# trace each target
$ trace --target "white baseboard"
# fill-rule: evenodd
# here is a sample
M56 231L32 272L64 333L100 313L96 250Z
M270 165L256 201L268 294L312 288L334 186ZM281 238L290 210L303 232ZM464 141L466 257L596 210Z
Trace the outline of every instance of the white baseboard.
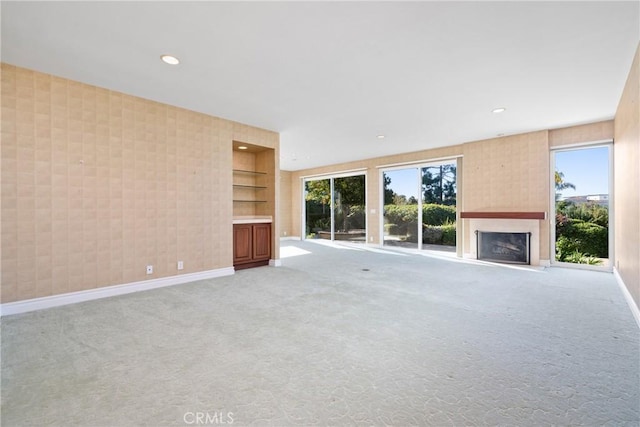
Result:
M218 269L141 281L87 290L19 301L2 304L0 306L0 316L6 316L81 302L159 288L224 276L232 275L236 272L233 267L227 267Z
M279 259L270 259L269 262L269 266L275 267L279 267L282 265L282 261Z
M280 237L280 241L295 241L293 240L300 241L301 239L301 237L297 236L287 236L285 237Z
M625 284L617 269L614 266L613 271L614 276L620 287L627 303L639 328L640 328L640 309L636 304L633 298Z

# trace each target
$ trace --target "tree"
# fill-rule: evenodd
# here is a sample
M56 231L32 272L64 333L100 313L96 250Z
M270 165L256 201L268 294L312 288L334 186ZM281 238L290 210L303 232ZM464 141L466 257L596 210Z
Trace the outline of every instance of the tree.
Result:
M330 188L330 182L327 178L323 180L305 181L306 221L307 233L323 230L328 231L331 223L330 205L331 201Z
M556 200L560 200L559 199L561 195L561 191L569 188L575 190L576 186L573 184L564 180L564 173L556 170L555 173L555 180Z
M405 195L401 195L394 193L393 199L391 204L396 205L408 205L407 198Z
M434 167L427 167L423 169L422 184L423 197L425 203L452 205L456 205L456 166L452 164L447 164Z
M365 175L354 176L334 179L334 190L336 194L335 198L336 206L341 212L343 225L342 230L344 231L348 231L348 221L352 206L364 206L365 202Z
M365 197L365 179L364 175L355 176L333 179L334 183L335 201L335 206L340 212L342 216L343 230L347 231L349 216L353 205L363 206ZM322 212L325 213L325 208L331 206L331 183L329 178L324 180L306 181L306 195L305 200L309 202L314 202L322 205Z
M395 192L390 188L389 188L391 181L390 177L388 175L384 174L384 205L394 204L393 203Z
M324 211L324 206L330 204L331 199L330 186L330 182L328 179L322 180L306 181L306 192L305 201L313 201L323 206L323 213Z

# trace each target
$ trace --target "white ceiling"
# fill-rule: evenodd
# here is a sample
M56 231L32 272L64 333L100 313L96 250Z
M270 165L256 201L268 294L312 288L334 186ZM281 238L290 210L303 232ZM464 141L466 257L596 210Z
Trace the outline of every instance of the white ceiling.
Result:
M281 168L292 170L454 144L497 136L613 118L640 37L639 2L235 2L1 2L2 61L146 98L277 131L281 134ZM164 53L174 54L183 61L177 66L164 65L159 58ZM491 114L495 107L507 107L503 114Z

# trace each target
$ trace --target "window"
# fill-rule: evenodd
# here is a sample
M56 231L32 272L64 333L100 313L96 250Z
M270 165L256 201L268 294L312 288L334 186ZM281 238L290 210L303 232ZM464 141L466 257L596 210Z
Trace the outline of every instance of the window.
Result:
M610 198L612 181L610 164L611 160L611 144L565 149L557 149L552 152L553 187L552 192L555 222L555 227L551 228L554 259L555 263L581 264L611 268L611 232L612 216Z

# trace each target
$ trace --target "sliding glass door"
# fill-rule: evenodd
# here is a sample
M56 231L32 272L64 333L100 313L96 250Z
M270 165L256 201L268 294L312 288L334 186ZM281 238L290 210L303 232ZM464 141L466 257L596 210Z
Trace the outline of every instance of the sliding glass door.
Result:
M408 248L417 248L420 231L418 227L419 221L419 212L418 208L420 195L420 182L417 168L409 168L407 169L391 170L383 172L383 198L384 202L383 217L383 244Z
M366 242L365 183L365 175L354 176L334 178L334 240L344 240L354 242Z
M304 184L305 192L304 196L305 202L305 238L310 239L316 239L337 240L353 242L366 242L366 190L365 186L366 180L365 175L350 175L319 179L305 179Z
M322 180L305 181L305 238L330 238L332 229L331 190L331 180L327 179L320 179Z
M421 167L422 213L422 235L423 249L430 249L454 251L456 243L456 226L457 168L456 163L447 163L431 166Z
M434 250L455 251L456 239L456 229L457 165L454 160L435 164L428 164L382 171L383 190L383 245Z

